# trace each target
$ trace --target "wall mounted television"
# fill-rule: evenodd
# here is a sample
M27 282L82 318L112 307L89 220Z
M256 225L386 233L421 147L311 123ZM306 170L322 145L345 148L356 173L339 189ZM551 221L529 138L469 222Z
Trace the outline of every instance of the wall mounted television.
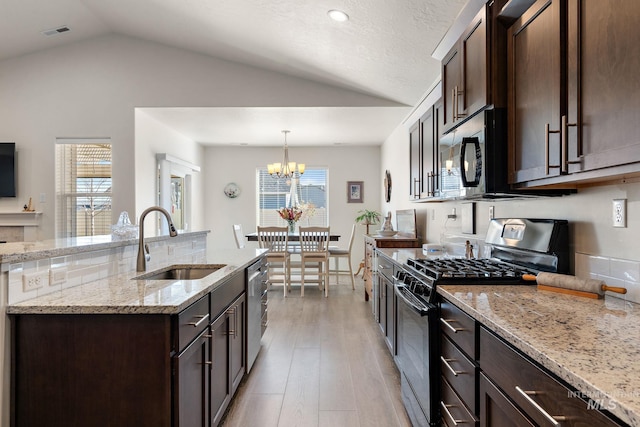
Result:
M0 197L16 197L16 151L14 142L0 142Z

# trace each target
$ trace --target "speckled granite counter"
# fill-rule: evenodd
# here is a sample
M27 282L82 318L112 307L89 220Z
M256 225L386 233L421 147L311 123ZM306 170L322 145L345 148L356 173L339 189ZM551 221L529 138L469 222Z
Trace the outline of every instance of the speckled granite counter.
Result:
M444 285L438 287L438 293L443 296L551 372L564 380L586 396L596 399L605 399L605 407L609 406L611 413L632 426L640 426L640 305L612 297L596 300L537 290L535 286L467 285ZM426 257L420 249L381 249L380 253L401 265L409 258Z
M58 314L81 313L106 314L121 313L153 313L170 314L177 313L207 293L213 290L235 272L248 266L263 254L265 249L247 249L210 250L207 254L207 262L213 264L226 264L226 266L202 279L196 280L131 280L142 273L132 272L112 276L85 284L65 289L26 301L7 306L7 314Z
M438 287L438 293L443 296L537 362L587 396L597 399L605 399L605 406L616 416L632 426L640 426L640 306L617 298L595 300L536 290L535 286L459 286L447 285Z

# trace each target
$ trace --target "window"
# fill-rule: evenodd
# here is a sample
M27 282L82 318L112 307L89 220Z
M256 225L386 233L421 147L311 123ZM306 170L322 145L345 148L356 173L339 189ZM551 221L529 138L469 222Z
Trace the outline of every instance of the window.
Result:
M56 236L60 238L110 234L112 194L112 161L110 140L63 140L59 139L56 144Z
M293 203L300 205L310 205L314 207L307 211L307 215L299 223L304 226L327 226L328 222L328 168L309 168L298 178L291 179L275 178L269 175L266 168L257 170L257 201L257 224L261 226L285 226L286 222L280 218L277 212L279 208L289 206Z

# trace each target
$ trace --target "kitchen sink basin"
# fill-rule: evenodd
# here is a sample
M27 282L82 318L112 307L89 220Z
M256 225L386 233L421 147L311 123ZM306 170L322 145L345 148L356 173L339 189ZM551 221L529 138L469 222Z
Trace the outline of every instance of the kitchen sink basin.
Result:
M226 266L226 264L189 264L187 265L174 265L141 275L133 278L135 280L194 280L203 278Z

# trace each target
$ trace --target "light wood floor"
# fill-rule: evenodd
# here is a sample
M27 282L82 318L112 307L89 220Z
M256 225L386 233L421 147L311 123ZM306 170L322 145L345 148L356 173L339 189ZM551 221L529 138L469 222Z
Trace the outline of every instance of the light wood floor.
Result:
M411 426L401 401L399 374L372 315L371 302L364 302L363 280L358 278L354 292L346 277L340 277L341 285L336 285L332 276L328 299L324 297L316 285L305 285L305 297L300 299L300 289L294 284L287 298L283 298L282 286L273 286L269 293L268 311L269 321L258 357L250 373L244 380L223 422L225 427L278 426L282 427L305 426L335 427L348 426Z

